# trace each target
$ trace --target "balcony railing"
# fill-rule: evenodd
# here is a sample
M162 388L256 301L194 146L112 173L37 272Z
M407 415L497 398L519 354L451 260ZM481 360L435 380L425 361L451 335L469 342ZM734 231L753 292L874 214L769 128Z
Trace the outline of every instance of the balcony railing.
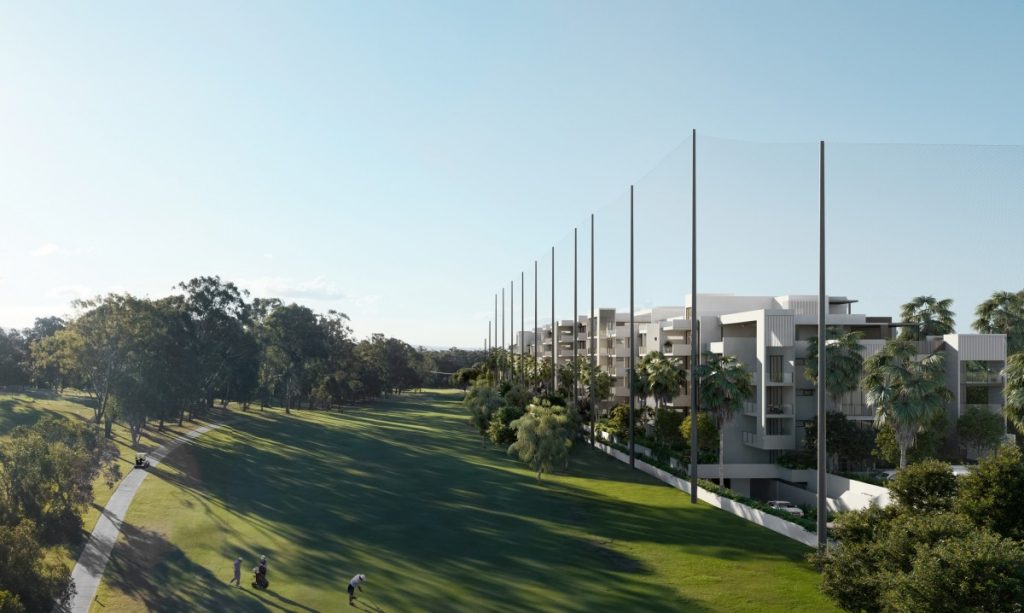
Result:
M743 432L743 441L746 445L766 450L773 450L792 449L794 445L794 440L792 434L774 435L761 435L751 432Z
M793 372L790 370L785 370L781 371L769 371L765 382L770 385L778 385L793 384Z
M965 371L964 374L963 380L968 383L1000 383L1003 379L1000 373L994 372L987 372Z
M789 404L767 404L766 417L791 417L793 414L793 406Z

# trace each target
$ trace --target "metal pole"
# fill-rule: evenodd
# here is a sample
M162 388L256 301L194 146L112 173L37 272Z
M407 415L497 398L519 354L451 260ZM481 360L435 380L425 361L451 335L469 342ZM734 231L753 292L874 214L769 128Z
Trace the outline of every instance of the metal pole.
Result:
M497 342L497 338L498 304L498 296L499 295L495 294L495 306L494 329L494 341L492 345L492 351ZM497 355L495 351L495 381L499 380L498 379L498 372Z
M825 142L820 141L820 192L819 215L819 269L818 326L817 426L817 541L818 549L823 551L827 543L827 530L826 429L825 401L826 387L826 343L825 302L826 298L825 273Z
M631 184L630 189L630 319L629 342L630 353L629 358L629 392L630 396L629 407L629 462L631 468L635 466L635 392L634 388L635 380L635 355L634 288L634 204L633 187Z
M697 273L696 260L697 254L696 243L697 237L696 224L697 220L696 211L697 200L696 195L696 133L695 128L692 133L692 178L691 229L691 307L690 320L691 324L690 339L691 343L690 362L690 398L691 402L690 413L691 422L690 449L691 460L690 464L691 498L691 503L697 504L698 460L698 414L699 391L697 371L700 345L699 340L699 328L697 314Z
M505 340L505 295L504 288L502 288L501 293L501 343L499 357L504 363L504 359L503 355L506 347ZM500 380L504 380L505 371L503 363L500 372Z
M557 386L557 352L558 348L557 329L555 318L555 265L554 261L555 249L552 245L551 252L551 328L553 341L552 344L552 383L551 394L555 393Z
M590 358L590 375L589 380L591 440L592 447L595 443L596 413L595 390L595 358L597 334L596 330L594 310L594 276L594 214L591 214L591 255L590 318L588 324L588 330Z
M573 328L573 399L575 411L579 411L578 394L579 384L578 343L578 299L577 295L578 289L578 257L577 244L578 228L574 228L574 265Z
M539 337L538 306L538 261L535 259L535 267L534 308L534 333L535 333L533 345L534 353L534 362L533 366L535 383L539 386L539 359L538 347L540 342Z
M525 369L525 271L521 271L521 319L520 342L520 381L525 385L526 370Z
M514 279L510 281L510 295L509 300L510 312L509 331L510 335L509 368L509 376L510 380L513 380L515 375L515 366L513 361L514 355L515 340L514 321Z

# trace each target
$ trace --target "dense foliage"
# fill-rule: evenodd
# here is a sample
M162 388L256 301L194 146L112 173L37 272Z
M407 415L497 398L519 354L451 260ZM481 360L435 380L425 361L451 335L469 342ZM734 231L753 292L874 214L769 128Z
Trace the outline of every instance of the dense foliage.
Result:
M289 410L298 407L325 408L417 388L438 368L430 356L401 341L376 334L364 340L354 339L346 315L332 311L321 315L306 307L274 299L250 298L246 291L217 277L199 277L178 285L175 294L158 300L115 294L74 303L79 313L68 322L54 318L39 319L31 330L5 333L0 341L0 384L30 383L59 390L71 384L92 394L95 422L105 424L107 435L114 420L122 420L136 439L149 420L179 420L206 411L217 397L224 401L279 403ZM447 368L465 364L475 356L454 349L436 353Z
M70 571L65 565L48 560L43 546L77 542L82 537L82 514L93 499L92 482L101 473L109 484L119 478L116 449L95 425L78 423L56 417L44 417L34 425L17 427L10 438L0 443L0 611L50 611L55 603L63 603L71 596Z
M1024 488L1024 460L1016 446L1004 445L993 456L983 459L969 475L955 479L948 465L935 461L922 462L900 471L890 484L895 502L884 510L874 507L841 515L833 532L837 545L817 557L823 571L822 590L844 609L852 611L1016 611L1024 609L1024 542L1020 509Z

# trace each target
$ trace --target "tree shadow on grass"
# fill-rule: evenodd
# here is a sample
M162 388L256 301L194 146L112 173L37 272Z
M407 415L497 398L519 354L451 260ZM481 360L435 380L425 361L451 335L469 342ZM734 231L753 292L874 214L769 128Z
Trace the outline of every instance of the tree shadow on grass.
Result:
M146 610L172 613L215 610L260 612L278 610L295 610L284 606L275 605L266 598L260 598L251 588L239 588L227 583L229 577L217 577L207 569L192 562L185 553L158 533L124 524L121 529L123 539L114 550L106 569L105 578L107 585L130 596L143 604ZM105 605L97 600L100 609Z
M225 505L267 533L284 539L295 547L279 566L290 584L337 584L339 571L369 573L378 585L396 589L381 594L378 603L391 610L483 610L536 609L538 601L548 603L545 608L572 611L608 609L662 611L701 610L701 606L670 587L650 581L651 569L606 539L580 533L564 496L536 486L523 473L465 460L482 453L471 437L437 428L403 427L403 415L396 411L390 423L381 424L379 416L352 417L339 428L283 416L235 424L226 441L222 436L215 444L201 440L188 448L189 461L179 450L163 463L177 470L157 470L157 475L203 500ZM618 521L635 524L640 518L608 515Z

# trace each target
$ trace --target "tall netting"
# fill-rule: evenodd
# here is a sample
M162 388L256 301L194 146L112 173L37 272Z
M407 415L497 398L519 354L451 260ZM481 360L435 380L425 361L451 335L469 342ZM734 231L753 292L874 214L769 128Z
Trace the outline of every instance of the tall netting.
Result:
M692 140L687 139L634 185L634 248L635 307L646 319L652 310L667 307L681 315L685 295L689 292L691 275Z
M940 299L951 298L958 332L970 332L976 308L996 291L1020 292L1024 287L1024 241L1020 240L1024 222L1024 147L845 144L826 143L826 198L828 234L828 286L857 300L856 312L898 317L901 306L915 297L930 295Z
M722 293L743 296L770 296L817 293L818 152L816 143L783 144L746 142L698 136L697 149L698 254L698 293ZM721 306L710 301L703 306L710 308L732 308L723 300Z

